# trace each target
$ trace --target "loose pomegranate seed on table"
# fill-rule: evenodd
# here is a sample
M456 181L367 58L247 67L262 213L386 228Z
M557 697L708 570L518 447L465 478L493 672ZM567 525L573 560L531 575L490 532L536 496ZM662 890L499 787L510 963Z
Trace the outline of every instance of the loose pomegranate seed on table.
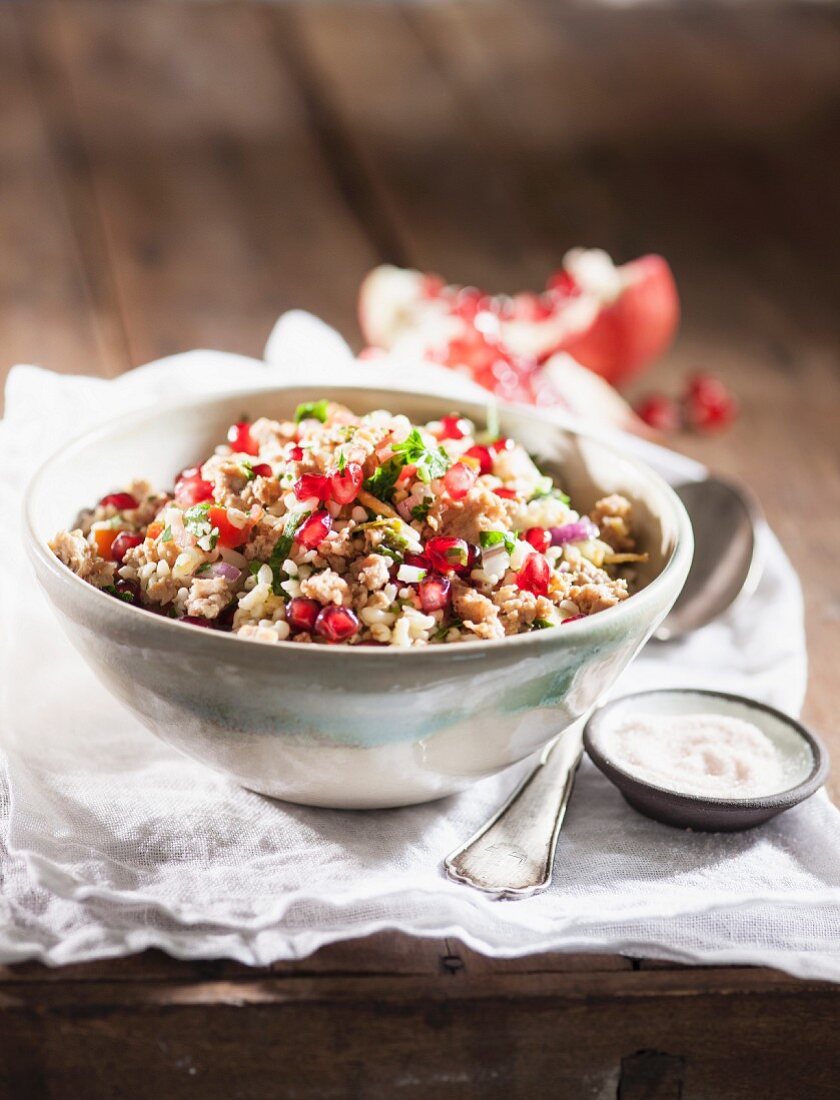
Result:
M418 583L418 591L422 609L426 614L445 609L451 601L451 581L445 577L431 574Z
M357 463L351 462L346 464L344 470L337 470L332 473L330 480L332 498L338 503L342 505L348 504L355 500L362 487L364 478L362 466Z
M539 553L531 553L526 559L517 575L517 585L521 590L528 591L538 596L545 596L548 592L551 573L550 567L546 559Z
M294 495L300 501L314 499L323 502L329 501L331 493L331 479L323 475L313 474L303 474L294 484Z
M348 608L333 605L329 605L320 610L314 625L314 632L332 642L340 642L348 639L357 633L360 627L359 620L354 612Z
M251 437L250 423L246 421L235 423L228 431L228 441L233 451L237 453L243 453L255 456L259 454L259 447L255 440Z
M289 601L286 607L286 620L292 629L300 631L312 632L321 609L321 605L315 600L302 597L295 597Z
M114 561L121 564L126 553L130 549L139 545L143 542L143 537L139 535L128 532L120 532L114 540L111 546L111 555Z
M469 548L467 542L463 539L447 536L435 536L426 543L425 552L431 568L440 573L463 572L469 567Z
M697 430L708 432L719 430L727 426L736 418L738 410L737 401L720 379L710 374L697 374L689 380L684 399L685 413L688 423Z
M314 513L307 519L298 531L295 538L305 549L316 549L331 530L333 521L329 512L322 510Z
M443 481L446 491L452 500L460 500L466 497L475 484L478 476L477 470L462 462L457 462L452 465L444 476Z
M525 531L522 537L526 541L541 553L545 553L551 543L551 537L549 531L543 528L537 527L532 527Z
M105 495L99 502L99 507L106 507L110 506L119 511L133 510L139 507L139 503L133 495L127 492L116 492Z
M682 419L679 404L674 400L662 394L650 394L639 402L635 408L636 414L649 426L661 432L668 433L676 432L680 429Z

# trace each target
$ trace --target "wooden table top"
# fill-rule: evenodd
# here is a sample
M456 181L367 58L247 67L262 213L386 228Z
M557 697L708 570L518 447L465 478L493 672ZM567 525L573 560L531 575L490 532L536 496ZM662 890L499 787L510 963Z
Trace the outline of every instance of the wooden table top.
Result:
M568 246L603 245L620 260L659 250L674 264L685 317L678 345L642 384L677 391L679 379L697 368L722 374L743 402L741 422L721 437L678 439L678 447L753 486L803 580L812 665L805 715L840 754L840 582L835 564L840 537L840 9L816 3L616 7L529 0L451 0L443 5L46 2L0 6L0 373L17 360L108 377L163 355L202 345L258 355L276 315L295 305L314 310L359 344L354 298L363 273L386 258L493 288L537 287ZM0 1095L7 1096L514 1096L738 1098L836 1095L838 993L832 988L746 968L681 968L624 959L552 955L510 962L484 960L456 943L382 936L321 951L311 959L253 971L227 963L182 964L155 954L51 972L34 965L0 970Z

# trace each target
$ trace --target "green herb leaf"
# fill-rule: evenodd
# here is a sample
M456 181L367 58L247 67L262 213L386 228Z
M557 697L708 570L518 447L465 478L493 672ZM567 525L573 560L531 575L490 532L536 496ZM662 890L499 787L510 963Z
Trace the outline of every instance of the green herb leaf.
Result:
M396 455L378 467L370 477L366 479L363 485L364 489L380 500L389 501L404 464Z
M452 463L442 447L431 447L425 442L418 429L414 428L403 442L394 445L393 450L395 454L403 456L403 464L416 465L417 475L421 481L426 483L443 475Z
M494 530L480 532L480 544L483 549L487 549L499 545L503 545L509 554L513 552L516 540L514 535L510 532L506 532Z
M337 465L337 471L340 473L344 473L346 466L346 456L342 450L339 454Z
M252 560L249 563L248 569L251 576L256 576L258 573L263 563L259 561Z
M252 463L249 459L243 459L240 463L240 467L242 470L247 482L249 482L255 479L255 475Z
M284 595L284 590L280 587L282 582L288 578L283 569L283 564L290 554L296 532L310 515L310 511L290 514L287 519L282 534L273 549L268 563L272 569L273 577L272 589L274 594L280 596Z
M556 624L544 619L538 618L533 621L531 628L533 630L538 630L551 628Z
M298 423L305 419L317 419L322 423L326 423L329 403L328 399L322 399L315 402L301 403L296 409L294 417L295 422Z
M135 603L135 597L131 591L119 591L114 584L103 586L102 590L126 603L133 604Z
M159 536L159 540L165 543L173 540L173 536L172 535L171 526L168 525Z
M427 519L431 504L431 500L425 500L419 504L411 508L411 515L414 520L424 521Z

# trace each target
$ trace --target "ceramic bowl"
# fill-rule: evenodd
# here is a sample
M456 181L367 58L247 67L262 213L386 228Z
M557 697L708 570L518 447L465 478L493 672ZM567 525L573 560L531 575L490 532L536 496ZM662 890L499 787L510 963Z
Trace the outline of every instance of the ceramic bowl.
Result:
M113 421L66 446L37 472L25 500L25 538L38 578L70 638L108 688L154 733L176 748L266 795L304 804L341 808L391 807L444 797L533 753L597 703L657 627L680 593L692 558L691 523L677 497L656 473L581 432L562 429L540 412L510 407L501 411L501 431L524 442L585 511L604 493L620 490L633 500L642 543L650 555L638 592L618 606L561 627L500 640L409 649L257 643L168 620L117 601L79 579L50 553L46 540L71 522L78 509L139 474L162 486L171 485L175 472L209 453L231 423L244 415L289 418L299 402L329 395L361 413L384 407L422 423L452 411L452 400L398 391L315 386L249 390L142 411ZM457 402L463 413L483 425L487 410L479 403Z
M825 783L829 768L828 754L818 737L799 722L774 708L743 696L707 690L674 688L654 690L621 697L608 703L593 714L584 728L584 744L592 761L618 788L628 803L644 815L668 825L706 832L731 832L756 827L813 795ZM789 763L789 787L765 796L741 798L687 794L652 783L629 771L610 757L608 734L617 722L641 713L668 716L704 713L735 717L752 723L763 731Z

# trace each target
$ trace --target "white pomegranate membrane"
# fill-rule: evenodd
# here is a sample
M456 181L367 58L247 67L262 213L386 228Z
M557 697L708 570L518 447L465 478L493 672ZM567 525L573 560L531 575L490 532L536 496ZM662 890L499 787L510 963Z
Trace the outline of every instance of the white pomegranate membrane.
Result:
M58 558L87 582L132 605L193 625L229 632L255 641L407 647L491 639L556 627L613 606L629 596L633 564L646 559L637 550L630 502L616 493L602 499L583 515L517 442L476 426L457 412L421 426L383 409L360 416L338 403L323 399L300 405L292 419L239 421L208 458L175 475L172 489L158 492L140 478L102 498L96 506L80 515L74 530L59 532L50 544Z
M803 745L795 750L778 745L752 722L732 716L714 713L659 715L641 713L629 716L604 732L600 746L612 763L637 778L677 793L717 798L745 798L769 796L789 789L800 781L809 764L807 747Z

